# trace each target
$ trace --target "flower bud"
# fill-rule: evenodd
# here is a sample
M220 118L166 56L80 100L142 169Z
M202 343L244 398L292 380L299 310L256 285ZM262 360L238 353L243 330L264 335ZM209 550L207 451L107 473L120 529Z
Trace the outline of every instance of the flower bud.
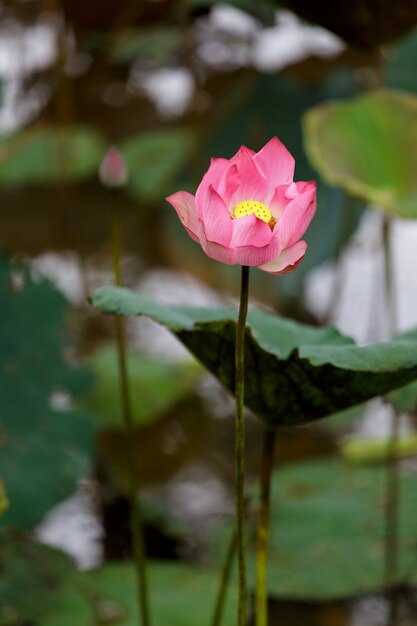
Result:
M107 187L113 189L124 187L127 183L128 179L128 168L121 154L115 147L111 147L106 154L100 165L99 172L99 178L102 184Z

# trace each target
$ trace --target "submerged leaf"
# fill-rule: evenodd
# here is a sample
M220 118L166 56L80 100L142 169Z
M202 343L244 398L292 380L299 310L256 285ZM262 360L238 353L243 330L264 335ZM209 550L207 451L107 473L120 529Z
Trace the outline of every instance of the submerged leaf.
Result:
M294 425L321 418L363 402L375 396L384 394L417 378L417 333L409 333L390 342L359 347L331 327L315 328L282 318L261 309L253 309L249 312L245 348L246 369L245 388L245 402L259 417L273 425ZM234 386L234 349L237 312L231 308L208 309L191 307L168 307L125 289L106 287L98 290L92 296L92 303L105 312L126 315L147 315L170 329L200 361L233 392Z

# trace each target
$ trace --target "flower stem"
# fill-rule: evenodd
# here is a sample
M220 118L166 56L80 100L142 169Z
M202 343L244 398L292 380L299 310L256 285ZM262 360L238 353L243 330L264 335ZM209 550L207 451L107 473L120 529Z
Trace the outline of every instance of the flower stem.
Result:
M139 623L143 626L149 626L150 622L149 615L148 598L142 518L138 494L137 483L135 479L134 425L132 416L127 366L125 328L124 321L121 316L115 315L115 320L121 400L123 421L125 436L126 466L128 480L130 512L130 525L133 555L136 572L136 587L138 608L140 619ZM112 258L114 285L122 286L121 259L121 230L120 207L118 200L118 191L112 191L111 216Z
M236 477L236 531L239 577L238 626L245 626L247 618L247 587L246 564L246 539L245 516L244 469L245 436L244 423L244 354L245 332L248 304L249 282L249 267L242 265L240 299L239 312L236 330L235 369L235 387L236 421L235 471Z
M399 435L399 414L393 409L390 426L387 459L385 522L385 587L389 606L387 622L387 626L395 626L397 621L398 605L398 595L396 587L398 567L399 521L399 506L400 502L399 485L399 462L396 454ZM391 223L389 218L384 218L383 229L386 306L388 322L388 330L390 337L394 334L396 327L396 316L392 266L391 229Z
M269 538L270 493L271 477L274 461L274 455L276 435L276 428L266 428L264 432L260 489L260 500L259 517L256 544L256 613L256 626L267 626L268 622L268 602L267 579L267 557Z
M220 626L223 611L232 568L236 550L236 533L234 528L233 530L226 555L226 559L223 567L220 584L219 588L212 622L212 626Z

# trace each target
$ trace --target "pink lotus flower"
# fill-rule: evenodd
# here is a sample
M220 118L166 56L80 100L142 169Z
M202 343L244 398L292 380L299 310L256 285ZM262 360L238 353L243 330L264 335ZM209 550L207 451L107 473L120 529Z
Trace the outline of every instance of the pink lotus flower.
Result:
M197 190L195 197L188 192L180 191L166 198L176 211L187 232L203 249L208 256L223 263L256 266L260 269L273 274L284 274L294 270L303 258L308 244L301 239L316 211L316 182L293 182L295 161L281 142L274 136L257 154L244 146L230 159L218 158L213 159Z
M127 166L121 154L115 147L111 147L108 151L100 164L99 173L99 179L104 186L114 189L123 187L127 184L128 178L128 171Z

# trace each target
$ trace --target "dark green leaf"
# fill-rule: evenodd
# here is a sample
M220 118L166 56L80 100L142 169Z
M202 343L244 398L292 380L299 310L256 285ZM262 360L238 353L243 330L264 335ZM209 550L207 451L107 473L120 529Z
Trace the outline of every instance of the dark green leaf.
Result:
M417 382L413 382L393 392L389 396L389 400L393 405L396 410L402 412L406 412L414 414L417 412Z
M333 327L316 328L296 323L260 309L254 309L249 313L245 347L246 355L245 397L247 405L260 417L271 424L280 425L299 424L323 417L361 403L375 396L384 394L417 378L417 333L410 333L390 342L359 347L350 339L341 335ZM147 315L174 332L197 358L230 389L234 389L234 352L236 311L232 309L212 309L164 306L125 289L106 287L96 291L92 298L93 304L105 312L126 315Z
M417 167L417 97L410 94L385 90L379 90L345 102L323 104L309 111L305 117L305 137L306 148L312 163L328 183L336 185L391 214L406 218L417 218L417 180L415 174Z
M59 604L58 598L64 583L69 576L73 574L73 567L69 558L59 551L30 541L20 535L14 536L4 532L0 538L0 625L5 626L19 626L24 624L43 625L45 616Z
M91 445L92 427L90 418L71 407L73 395L85 391L91 383L91 374L86 370L68 365L63 357L63 327L67 310L67 303L61 294L46 280L33 281L25 267L11 265L0 257L0 431L2 435L0 449L0 476L4 482L10 504L0 524L20 528L33 525L57 502L71 493L77 481L86 470Z

